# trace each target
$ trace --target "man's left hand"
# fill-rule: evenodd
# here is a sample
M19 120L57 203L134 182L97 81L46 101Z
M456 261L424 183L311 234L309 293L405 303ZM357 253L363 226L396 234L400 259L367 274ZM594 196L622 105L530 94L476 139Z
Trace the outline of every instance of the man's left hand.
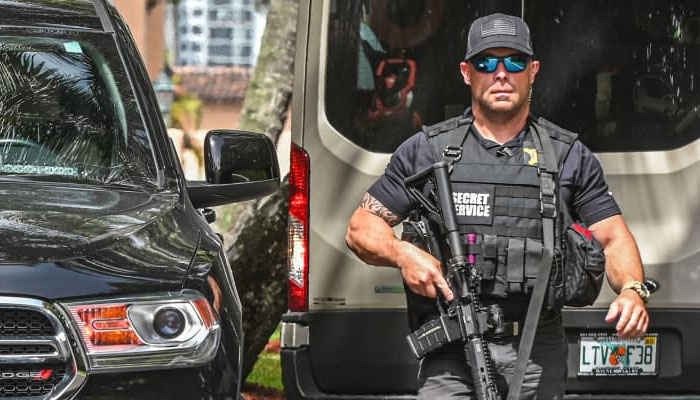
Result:
M608 312L605 318L606 322L611 323L617 320L616 330L619 337L623 339L634 339L642 337L646 332L648 327L649 319L648 313L644 302L638 294L632 290L623 290L611 304Z

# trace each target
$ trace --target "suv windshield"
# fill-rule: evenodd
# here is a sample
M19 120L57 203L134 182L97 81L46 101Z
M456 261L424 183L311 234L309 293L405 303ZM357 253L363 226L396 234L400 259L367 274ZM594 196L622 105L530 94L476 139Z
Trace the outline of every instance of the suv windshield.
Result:
M97 184L121 184L133 186L155 186L155 166L152 148L130 85L113 40L110 35L85 33L63 37L33 37L14 35L0 36L0 176L18 176L36 179Z

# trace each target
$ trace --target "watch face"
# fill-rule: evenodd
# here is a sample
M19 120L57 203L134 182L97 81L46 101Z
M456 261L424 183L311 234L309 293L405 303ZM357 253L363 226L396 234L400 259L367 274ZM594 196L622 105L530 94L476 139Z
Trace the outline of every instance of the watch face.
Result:
M648 298L649 298L650 294L649 290L645 287L647 286L642 285L642 290L644 294L645 297Z
M645 300L648 300L650 296L650 292L649 291L643 283L636 283L633 287L636 292Z

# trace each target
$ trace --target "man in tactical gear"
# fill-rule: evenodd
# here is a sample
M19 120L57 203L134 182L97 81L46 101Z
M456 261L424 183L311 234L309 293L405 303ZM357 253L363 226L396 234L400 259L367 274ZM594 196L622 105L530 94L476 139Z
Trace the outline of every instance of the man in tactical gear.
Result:
M542 119L536 120L530 116L530 94L541 64L535 60L528 27L522 19L502 14L494 14L476 19L469 30L466 58L459 66L465 83L471 87L471 108L462 116L426 128L404 142L395 152L384 174L370 188L349 222L346 243L367 264L399 268L406 284L409 317L413 329L438 315L434 298L439 294L450 302L454 296L443 275L441 260L411 243L396 238L392 227L419 209L404 185L404 179L424 170L443 157L452 159L451 183L460 232L476 234L479 250L477 265L481 279L481 303L495 308L494 318L504 321L506 328L486 337L502 395L513 378L523 321L542 258L544 209L548 206L565 207L574 218L584 223L603 247L606 256L605 270L610 286L619 294L610 306L606 321L614 324L620 338L639 338L645 334L650 320L645 305L648 295L643 286L644 274L638 249L605 182L601 166L588 148L576 139L576 135ZM547 305L541 313L521 392L524 398L563 399L566 374L566 345L560 309L563 304L549 289ZM451 343L427 355L421 362L419 374L419 399L474 398L474 387L461 346ZM539 164L536 134L549 136L558 168L553 199L546 201L538 177ZM565 276L557 276L556 256L549 284L554 285ZM558 222L562 212L553 214Z

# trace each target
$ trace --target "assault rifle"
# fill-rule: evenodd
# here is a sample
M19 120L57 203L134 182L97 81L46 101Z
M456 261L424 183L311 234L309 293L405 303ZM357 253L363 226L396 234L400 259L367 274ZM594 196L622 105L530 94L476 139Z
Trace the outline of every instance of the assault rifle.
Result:
M450 251L450 256L445 263L448 268L443 272L455 296L446 310L441 306L440 291L438 291L438 306L440 317L425 324L407 337L412 350L418 358L448 343L459 340L463 342L467 362L470 367L478 400L501 400L496 384L489 351L483 339L483 334L488 324L489 312L480 305L478 298L479 290L479 277L473 266L475 256L467 254L466 247L460 238L452 193L452 186L448 176L449 163L440 161L424 171L405 179L405 184L411 194L428 212L441 217ZM438 205L432 204L416 186L431 180L437 193ZM475 244L475 235L468 235L469 244Z

